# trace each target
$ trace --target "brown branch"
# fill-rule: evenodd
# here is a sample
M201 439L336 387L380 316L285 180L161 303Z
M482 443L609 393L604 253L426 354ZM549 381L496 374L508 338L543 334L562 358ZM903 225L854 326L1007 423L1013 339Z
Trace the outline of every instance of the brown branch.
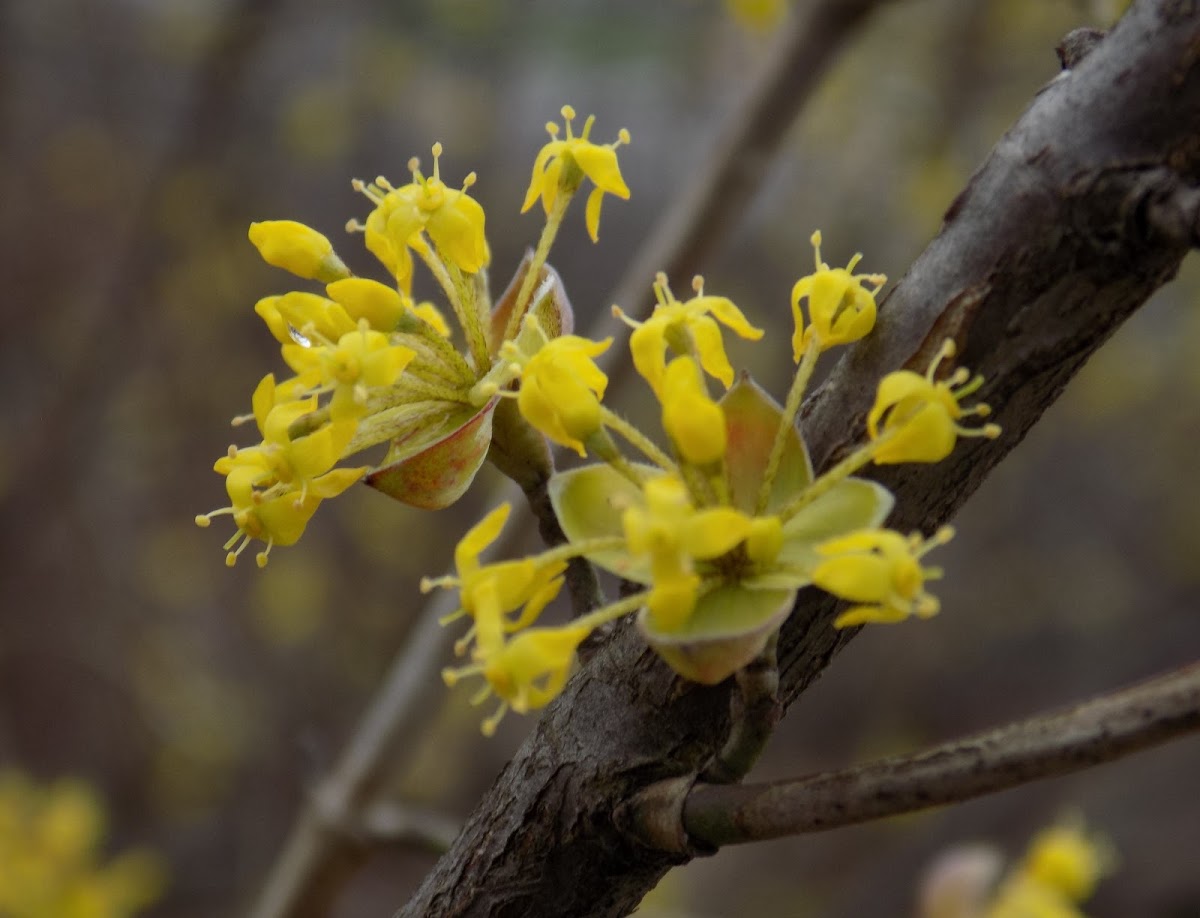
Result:
M756 785L700 784L683 786L676 780L649 787L623 807L623 820L646 844L681 854L729 845L825 830L954 803L1109 762L1200 729L1200 662L1132 686L1094 698L1075 706L927 749L917 754L895 757L845 770Z
M1167 224L1190 227L1189 190L1200 177L1200 150L1193 127L1200 122L1200 9L1172 0L1141 0L1089 55L1039 93L947 212L944 228L883 303L876 333L853 348L805 407L802 423L817 468L825 468L856 441L880 376L902 365L923 368L943 337L956 338L963 364L982 371L989 380L982 396L995 406L1006 435L995 441L965 443L937 466L896 467L881 476L898 495L895 526L930 530L947 520L1044 412L1091 353L1159 287L1174 275L1190 244L1147 214L1177 211L1189 218ZM687 858L638 846L613 821L615 807L646 787L668 778L698 774L721 748L729 732L728 685L704 688L679 681L626 626L599 650L550 707L401 915L593 916L625 916L669 868ZM802 593L779 638L780 696L786 704L803 692L854 634L832 629L835 603L811 589Z

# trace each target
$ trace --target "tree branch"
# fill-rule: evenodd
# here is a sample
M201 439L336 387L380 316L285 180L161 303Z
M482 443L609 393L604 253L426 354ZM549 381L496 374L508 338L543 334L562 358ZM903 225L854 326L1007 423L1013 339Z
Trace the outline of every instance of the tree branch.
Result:
M675 779L653 785L622 806L622 821L648 845L682 853L830 829L961 801L1108 762L1200 729L1200 662L1068 708L927 749L917 754L894 757L841 771L758 785L698 784L685 786Z
M944 336L956 338L963 364L983 372L989 382L981 396L995 406L1006 433L999 440L964 442L949 459L934 466L891 467L881 477L899 497L893 525L931 530L949 517L1054 401L1088 356L1160 286L1174 275L1190 243L1146 215L1156 211L1189 213L1189 190L1200 173L1200 149L1193 126L1200 122L1200 10L1176 0L1141 0L1080 64L1044 87L947 212L944 228L883 303L877 330L848 353L803 411L802 425L817 468L825 468L856 441L880 376L903 365L924 369ZM594 655L550 707L401 915L473 915L571 918L627 915L670 867L688 856L648 850L623 833L612 818L615 807L658 780L698 774L722 746L729 732L728 686L702 687L679 681L643 644L633 628L623 627ZM780 692L786 704L803 692L854 634L833 629L834 600L806 589L779 635Z

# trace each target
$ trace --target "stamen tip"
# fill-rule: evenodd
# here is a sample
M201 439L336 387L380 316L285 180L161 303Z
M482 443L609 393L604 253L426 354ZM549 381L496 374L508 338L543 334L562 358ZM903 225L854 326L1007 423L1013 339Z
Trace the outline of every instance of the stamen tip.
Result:
M199 514L195 516L195 524L201 528L208 528L211 524L211 520L207 515Z
M420 163L419 158L414 156L409 159L407 163L407 167L410 172L416 172L419 168Z
M433 579L428 577L422 577L419 584L419 591L423 594L427 594L433 590L435 586Z
M991 423L984 426L983 430L983 436L988 439L995 439L999 437L1002 431L1000 425Z
M261 569L266 567L269 560L269 556L268 552L264 551L258 553L256 556L256 564Z
M237 553L232 551L227 553L225 560L226 566L231 568L235 566L237 558Z
M440 141L434 143L431 149L432 155L436 158L441 156L443 151L443 147Z
M631 134L627 129L621 128L618 133L619 144L627 144L631 143Z
M447 687L453 687L459 682L459 675L456 670L449 668L444 668L441 672L441 676L444 683Z
M560 109L561 116L566 120L571 122L576 116L576 111L571 105L567 104Z

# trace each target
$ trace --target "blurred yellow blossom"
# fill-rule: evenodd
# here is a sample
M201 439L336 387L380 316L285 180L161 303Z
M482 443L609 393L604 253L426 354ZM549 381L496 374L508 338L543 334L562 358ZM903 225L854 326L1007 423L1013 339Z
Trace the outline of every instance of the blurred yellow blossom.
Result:
M61 780L49 786L38 786L16 771L0 772L0 914L8 918L127 918L143 911L161 897L165 884L165 868L160 858L145 850L128 851L105 862L100 851L105 830L103 808L95 793L81 781Z

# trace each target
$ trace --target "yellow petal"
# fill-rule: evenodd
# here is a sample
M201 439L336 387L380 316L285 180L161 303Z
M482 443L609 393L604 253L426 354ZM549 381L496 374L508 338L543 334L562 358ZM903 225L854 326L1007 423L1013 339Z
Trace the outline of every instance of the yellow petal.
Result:
M328 285L326 291L329 297L340 304L354 322L365 317L373 329L382 332L390 332L396 327L407 308L403 297L393 288L369 279L353 277L337 281Z
M620 172L616 151L612 147L587 143L579 143L572 148L571 153L582 172L594 183L597 191L610 193L623 199L630 198L630 192Z
M590 193L587 200L585 211L585 223L589 236L593 242L598 242L598 229L604 190L600 188L595 188Z

